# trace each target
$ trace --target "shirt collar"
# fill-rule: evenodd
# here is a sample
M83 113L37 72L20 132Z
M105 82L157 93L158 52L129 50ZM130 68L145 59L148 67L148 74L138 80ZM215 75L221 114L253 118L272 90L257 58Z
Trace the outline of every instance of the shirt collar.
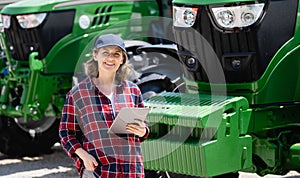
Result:
M91 77L87 77L86 81L85 81L87 85L87 87L91 89L96 91L98 93L100 92L98 88L97 88L95 83L93 81ZM122 91L122 89L126 86L126 82L125 81L121 81L117 84L116 85L116 89L117 93L121 93L118 91Z

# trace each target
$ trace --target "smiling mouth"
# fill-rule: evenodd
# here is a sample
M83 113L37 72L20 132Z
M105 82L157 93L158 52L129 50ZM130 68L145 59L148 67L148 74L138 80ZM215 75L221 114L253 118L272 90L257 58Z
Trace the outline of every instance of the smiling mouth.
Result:
M110 66L114 66L115 64L114 63L110 63L104 62L104 64Z

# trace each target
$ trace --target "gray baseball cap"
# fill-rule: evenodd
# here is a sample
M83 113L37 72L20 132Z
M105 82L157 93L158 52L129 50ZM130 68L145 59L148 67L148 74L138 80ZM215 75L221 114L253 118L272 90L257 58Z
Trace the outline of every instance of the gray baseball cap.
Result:
M100 48L108 46L117 46L121 48L125 53L127 53L124 42L122 38L114 34L102 34L104 35L100 35L96 40L94 46L96 48Z

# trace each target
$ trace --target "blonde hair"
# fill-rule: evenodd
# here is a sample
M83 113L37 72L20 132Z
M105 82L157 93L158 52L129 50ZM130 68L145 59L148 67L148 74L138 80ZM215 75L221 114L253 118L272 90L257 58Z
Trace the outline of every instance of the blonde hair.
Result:
M115 79L115 83L117 84L129 78L131 74L133 69L132 65L128 63L128 59L127 55L123 50L122 52L123 56L122 56L124 61L123 62L120 66L116 73ZM99 72L98 67L98 63L93 57L87 61L84 65L85 70L85 74L91 78L96 78L100 75ZM94 48L93 53L98 53L98 52L100 48Z

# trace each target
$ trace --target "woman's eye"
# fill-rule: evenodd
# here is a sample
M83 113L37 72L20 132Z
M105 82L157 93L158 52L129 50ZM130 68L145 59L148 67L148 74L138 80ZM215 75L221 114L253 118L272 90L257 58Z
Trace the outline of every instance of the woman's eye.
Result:
M110 54L108 52L104 52L102 53L104 56L108 56Z
M119 53L115 53L114 56L116 57L120 57L122 55Z

